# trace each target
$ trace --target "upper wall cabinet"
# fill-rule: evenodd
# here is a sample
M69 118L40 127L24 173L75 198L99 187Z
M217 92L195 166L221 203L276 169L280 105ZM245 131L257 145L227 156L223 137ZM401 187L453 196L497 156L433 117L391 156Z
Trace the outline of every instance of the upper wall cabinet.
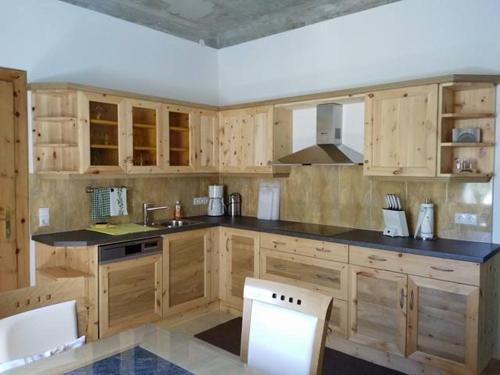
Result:
M126 151L127 149L126 157L127 171L131 173L145 173L162 172L164 152L162 138L162 115L161 104L157 103L135 100L126 100L127 119L126 124Z
M164 105L164 114L165 124L163 134L166 153L165 167L167 172L194 172L193 134L194 128L194 119L193 110L187 107L172 105Z
M219 165L219 136L218 115L216 111L200 110L195 110L193 116L194 116L193 137L193 154L195 171L200 172L217 172Z
M370 176L420 176L431 177L436 176L437 111L438 84L420 86L372 92L367 95L365 106L365 147L364 174Z
M220 128L219 139L220 145L219 154L220 172L225 173L272 173L281 172L271 165L272 161L283 155L291 152L291 112L278 109L277 116L273 106L256 107L224 111L220 113Z

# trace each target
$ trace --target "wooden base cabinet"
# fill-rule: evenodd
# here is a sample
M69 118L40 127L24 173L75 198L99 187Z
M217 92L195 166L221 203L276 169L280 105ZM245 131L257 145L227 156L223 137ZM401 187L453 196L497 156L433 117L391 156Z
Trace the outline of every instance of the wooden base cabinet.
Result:
M406 315L407 275L398 273L354 266L350 266L351 285L350 310L350 340L365 345L387 352L393 353L401 356L405 356L406 338Z
M163 279L164 283L163 298L163 313L164 317L192 309L210 303L211 278L210 271L211 261L210 230L197 230L167 235L163 237L164 250L163 257Z
M162 255L152 255L143 257L106 264L99 266L99 318L100 338L105 337L132 327L158 320L162 318L162 300L161 296L162 286Z
M478 325L479 291L478 287L414 276L408 276L408 320L407 353L408 357L433 366L442 368L454 374L463 374L476 373L478 369Z
M246 277L259 277L259 232L222 228L221 233L221 257L222 271L220 288L221 298L223 302L242 311L243 303L243 290Z

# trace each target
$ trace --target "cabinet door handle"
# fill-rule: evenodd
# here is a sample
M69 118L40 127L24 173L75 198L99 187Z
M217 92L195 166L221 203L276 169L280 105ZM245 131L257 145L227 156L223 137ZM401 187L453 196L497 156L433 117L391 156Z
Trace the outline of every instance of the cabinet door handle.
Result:
M0 221L4 221L4 230L5 240L9 240L11 237L12 228L11 225L11 213L10 208L3 208L5 209L0 208L0 214L3 210L3 217L0 215Z
M273 241L271 242L275 245L286 245L286 243L278 241Z
M403 309L404 305L404 290L405 289L401 288L400 293L400 298L399 300L400 304L400 308Z
M371 255L367 257L369 258L368 259L375 261L379 261L384 262L388 260L386 259L375 255Z
M319 252L328 253L332 252L330 251L332 250L322 248L320 247L316 247L315 250Z
M413 310L414 304L414 292L415 291L411 290L410 295L409 306L410 310Z
M228 237L226 240L225 249L226 247L226 252L229 252L229 246L228 248L230 238Z
M402 173L402 168L399 168L395 170L391 173L394 175L398 175Z
M430 268L437 271L446 272L454 272L454 270L449 268L440 267L436 266L430 266Z

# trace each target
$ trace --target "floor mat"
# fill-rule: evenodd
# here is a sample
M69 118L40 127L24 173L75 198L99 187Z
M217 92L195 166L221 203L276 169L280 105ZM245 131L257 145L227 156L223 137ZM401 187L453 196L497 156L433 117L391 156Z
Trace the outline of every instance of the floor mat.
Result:
M376 375L402 375L403 373L374 364L342 353L329 348L325 348L323 368L323 374L342 375L359 375L363 374ZM240 352L241 328L242 322L242 318L236 318L195 335L196 337L215 346L239 356Z

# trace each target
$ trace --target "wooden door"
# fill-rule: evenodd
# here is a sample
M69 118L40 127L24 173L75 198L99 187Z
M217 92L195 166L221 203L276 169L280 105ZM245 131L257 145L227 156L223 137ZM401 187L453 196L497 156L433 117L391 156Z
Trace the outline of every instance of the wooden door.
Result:
M162 138L162 121L161 104L157 103L128 99L126 102L126 126L127 130L126 135L126 158L127 172L132 173L158 173L162 172L164 152Z
M127 166L127 149L126 141L127 135L126 120L125 99L104 94L86 93L80 92L78 96L78 105L79 117L83 121L80 131L80 159L81 172L86 173L98 174L105 173L125 173Z
M365 147L364 174L374 176L428 176L432 177L436 175L437 155L437 85L422 86L372 92L367 95L365 102Z
M305 256L290 254L272 250L260 249L260 277L264 279L281 282L306 288L312 289L342 300L347 300L348 294L347 282L348 276L347 264L332 262Z
M27 141L26 100L26 73L22 71L0 68L0 292L29 286L28 193Z
M135 326L162 319L162 255L153 255L103 265L99 265L99 336L102 338Z
M163 288L163 300L164 316L166 316L184 311L206 304L210 302L211 279L210 270L211 261L210 256L210 230L199 230L163 236L164 241Z
M478 319L479 287L472 286L414 276L408 276L408 317L407 356L420 362L443 368L451 373L462 373L473 374L478 373Z
M223 228L221 232L221 244L224 248L221 252L223 268L221 271L223 274L220 287L223 301L228 304L241 310L243 305L243 290L246 277L259 277L259 236L258 232L248 231L233 229Z
M351 285L350 310L350 340L358 343L376 348L385 352L390 352L401 356L405 355L406 334L407 282L407 275L398 273L354 266L350 266Z
M265 107L250 108L243 111L244 115L242 125L242 150L244 171L250 173L267 172L271 170L271 163L273 159L273 106L263 106Z
M243 110L231 110L220 112L220 121L219 141L220 143L219 154L220 172L242 172L244 168L242 150L242 135L243 123L249 119L244 117Z
M195 124L194 109L187 107L175 105L163 105L164 124L163 138L165 153L165 168L167 172L180 173L188 173L193 172L195 167L194 148L194 136L193 138Z
M193 135L194 137L194 150L195 170L201 172L218 172L219 156L219 132L218 117L217 112L200 110L195 112L194 117Z

